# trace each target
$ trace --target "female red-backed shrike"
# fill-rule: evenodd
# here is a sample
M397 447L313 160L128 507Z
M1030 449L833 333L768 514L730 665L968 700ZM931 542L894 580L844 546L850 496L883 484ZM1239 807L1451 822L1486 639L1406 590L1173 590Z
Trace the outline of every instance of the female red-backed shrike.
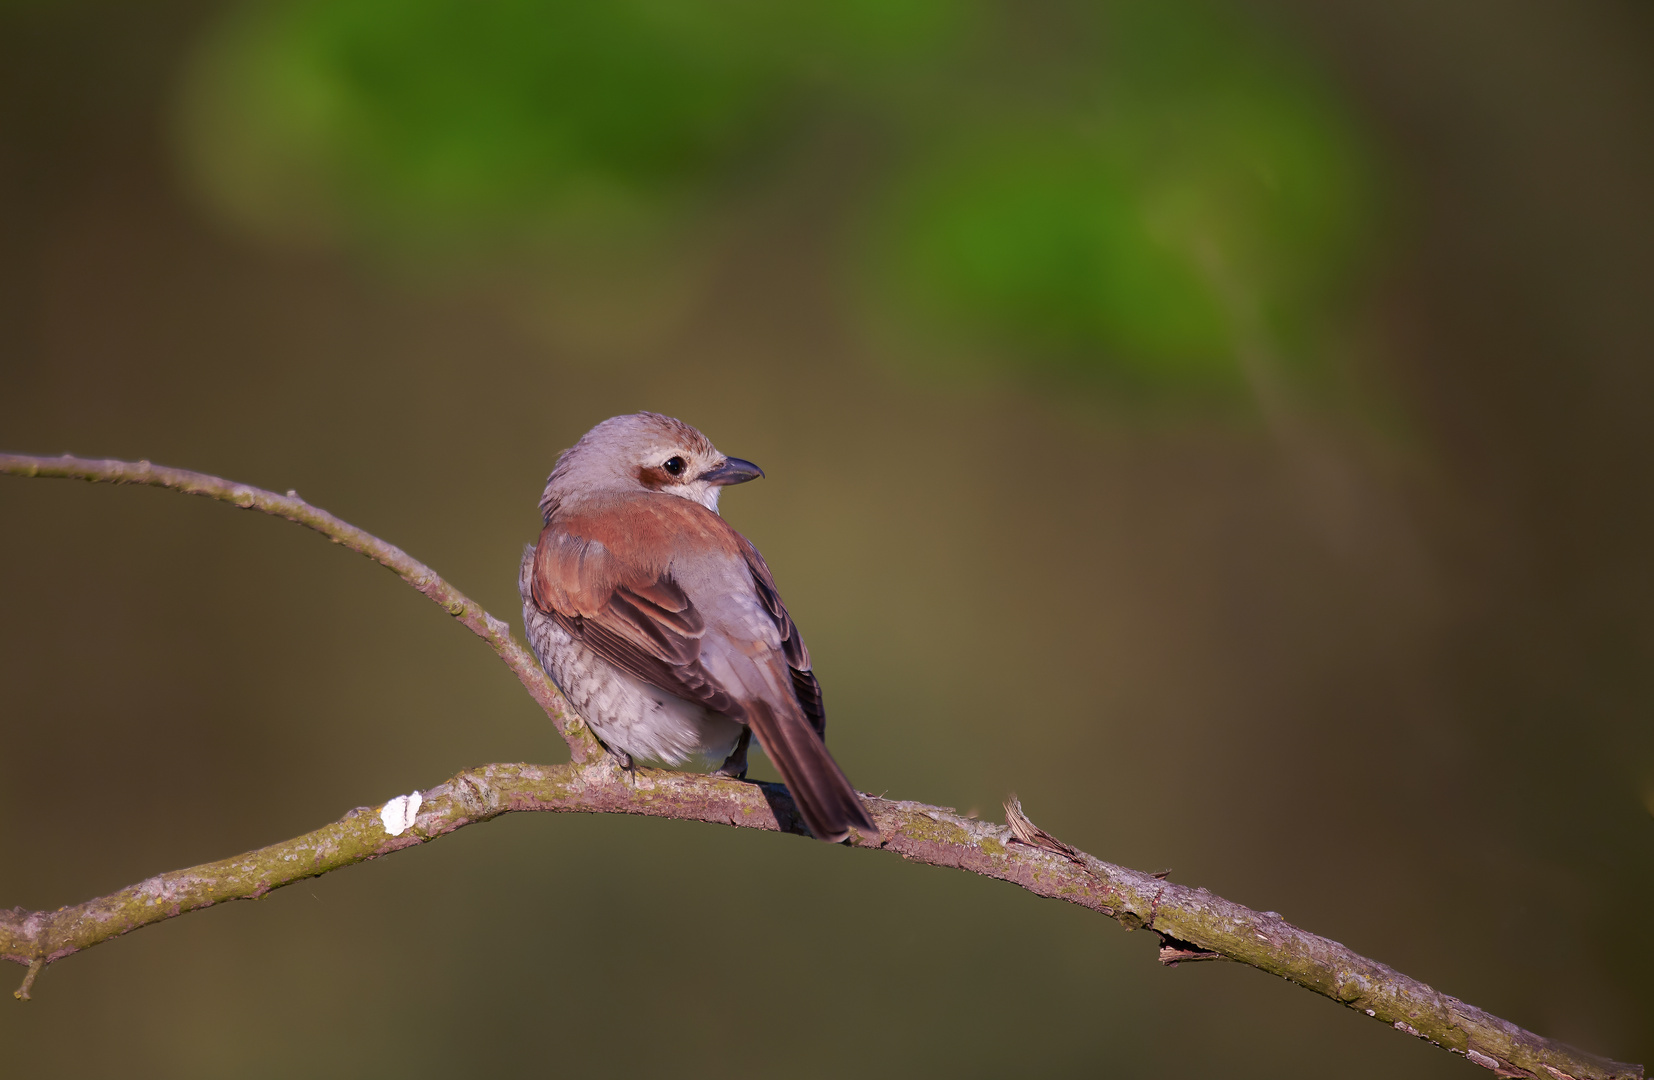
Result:
M878 831L854 790L824 745L824 702L805 647L756 548L716 513L721 488L763 476L757 465L721 454L701 432L677 419L647 412L602 421L559 457L539 504L545 523L537 544L525 553L519 577L528 640L543 666L579 715L626 768L635 756L678 766L696 758L719 763L718 774L743 777L751 734L778 768L813 836L831 842L843 840L852 826L875 836Z

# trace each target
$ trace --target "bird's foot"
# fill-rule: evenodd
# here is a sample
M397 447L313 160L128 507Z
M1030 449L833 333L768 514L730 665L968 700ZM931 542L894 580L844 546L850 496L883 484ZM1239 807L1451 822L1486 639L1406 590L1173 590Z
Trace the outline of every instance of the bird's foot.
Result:
M744 760L738 763L733 763L733 757L710 774L715 777L726 778L738 780L745 780L747 775L747 764Z
M719 768L713 771L712 776L741 780L745 780L748 768L747 755L751 737L750 728L743 728L740 736L734 749Z
M610 747L606 747L609 756L615 767L629 776L635 773L636 764L632 756L625 751Z

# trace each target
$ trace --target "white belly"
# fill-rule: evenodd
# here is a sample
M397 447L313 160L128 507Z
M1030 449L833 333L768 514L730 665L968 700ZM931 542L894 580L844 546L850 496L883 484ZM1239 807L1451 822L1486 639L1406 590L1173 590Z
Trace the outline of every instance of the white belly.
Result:
M608 746L639 758L679 767L696 759L709 768L717 768L733 750L745 725L653 686L613 666L566 632L558 623L529 603L524 606L525 627L532 649L575 711Z

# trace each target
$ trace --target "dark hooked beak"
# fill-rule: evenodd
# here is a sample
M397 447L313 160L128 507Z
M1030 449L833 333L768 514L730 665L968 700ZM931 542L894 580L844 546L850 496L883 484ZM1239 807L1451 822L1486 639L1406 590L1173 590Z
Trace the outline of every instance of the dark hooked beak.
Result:
M763 470L757 465L743 459L728 457L719 465L702 474L698 479L717 486L724 486L742 483L764 476Z

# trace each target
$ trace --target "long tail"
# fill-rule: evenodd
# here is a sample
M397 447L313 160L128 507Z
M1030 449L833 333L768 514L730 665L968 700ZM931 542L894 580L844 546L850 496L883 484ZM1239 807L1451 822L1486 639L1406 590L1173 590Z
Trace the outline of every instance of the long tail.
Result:
M764 700L743 701L744 711L767 756L777 766L813 837L835 843L843 840L853 826L875 836L879 832L849 781L827 750L823 741L797 708L778 710Z

